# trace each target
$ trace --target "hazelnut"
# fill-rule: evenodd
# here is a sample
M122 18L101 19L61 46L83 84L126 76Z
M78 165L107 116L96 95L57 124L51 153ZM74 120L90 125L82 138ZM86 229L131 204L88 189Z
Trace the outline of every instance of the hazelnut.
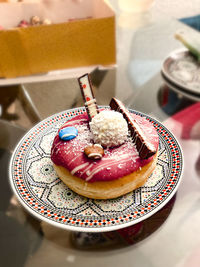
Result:
M93 144L95 145L90 144L92 145L89 145L84 148L84 152L87 157L91 159L98 160L96 159L100 159L102 158L104 154L104 150L102 146L98 144Z

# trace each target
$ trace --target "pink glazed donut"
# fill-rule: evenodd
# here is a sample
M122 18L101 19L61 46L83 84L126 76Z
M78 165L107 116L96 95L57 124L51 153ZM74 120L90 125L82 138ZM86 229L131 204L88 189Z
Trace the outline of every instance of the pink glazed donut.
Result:
M53 162L54 167L59 177L70 189L83 196L96 199L109 199L118 197L130 192L143 185L154 170L157 160L157 153L153 156L147 159L141 159L131 137L128 137L124 143L118 146L109 148L104 148L104 156L98 160L94 160L87 157L84 153L84 148L93 142L92 134L89 128L89 119L87 113L83 113L85 114L79 115L68 121L60 128L54 140L51 151L51 159ZM158 135L152 123L139 115L131 114L143 131L148 141L158 150L158 146L159 140ZM58 133L62 128L74 126L78 130L78 134L76 138L66 141L60 139Z

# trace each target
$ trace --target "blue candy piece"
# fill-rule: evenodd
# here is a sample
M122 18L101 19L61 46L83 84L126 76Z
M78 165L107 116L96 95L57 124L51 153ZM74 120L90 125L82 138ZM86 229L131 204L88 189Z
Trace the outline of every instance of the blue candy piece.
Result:
M74 127L66 127L62 129L59 132L59 138L65 141L67 141L75 138L78 134L78 130Z

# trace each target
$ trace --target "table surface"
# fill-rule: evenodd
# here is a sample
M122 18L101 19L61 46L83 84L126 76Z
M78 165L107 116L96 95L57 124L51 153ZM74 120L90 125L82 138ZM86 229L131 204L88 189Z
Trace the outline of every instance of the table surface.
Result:
M16 88L1 88L2 95L0 104L3 108L0 123L0 157L1 185L0 190L2 198L0 206L0 223L1 227L0 242L2 266L24 266L28 267L43 266L106 266L147 266L158 267L163 266L192 267L199 266L200 258L200 153L200 103L170 89L165 83L161 76L160 71L164 58L172 51L183 46L173 37L175 31L186 26L173 19L152 10L148 12L134 15L121 13L117 9L117 65L106 69L95 68L91 70L91 76L98 104L107 105L113 96L119 98L130 108L149 114L160 121L173 132L182 147L184 159L184 169L182 181L176 194L164 208L146 220L125 230L102 234L72 232L56 228L44 222L40 222L27 213L18 202L9 187L7 171L10 156L20 137L38 121L54 113L67 109L83 105L77 81L77 75L74 71L72 77L64 77L54 80L42 82L34 81L22 84ZM4 111L7 108L14 115Z

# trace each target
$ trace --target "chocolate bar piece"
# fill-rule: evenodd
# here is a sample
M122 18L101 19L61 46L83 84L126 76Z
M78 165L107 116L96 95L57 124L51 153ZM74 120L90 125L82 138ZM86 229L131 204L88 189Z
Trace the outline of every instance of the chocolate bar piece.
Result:
M85 106L90 120L97 114L99 113L99 111L98 107L96 103L96 98L95 100L93 92L92 88L92 85L89 76L89 74L84 74L84 75L78 78L79 83L82 95L85 102Z
M136 121L137 120L134 120L129 112L123 104L123 103L115 98L112 98L110 104L111 109L112 109L121 113L126 120L128 124L128 127L131 133L132 139L133 137L133 142L135 142L137 150L139 154L139 155L142 159L146 159L150 157L156 153L156 150L153 145L146 140L144 132L142 130Z

